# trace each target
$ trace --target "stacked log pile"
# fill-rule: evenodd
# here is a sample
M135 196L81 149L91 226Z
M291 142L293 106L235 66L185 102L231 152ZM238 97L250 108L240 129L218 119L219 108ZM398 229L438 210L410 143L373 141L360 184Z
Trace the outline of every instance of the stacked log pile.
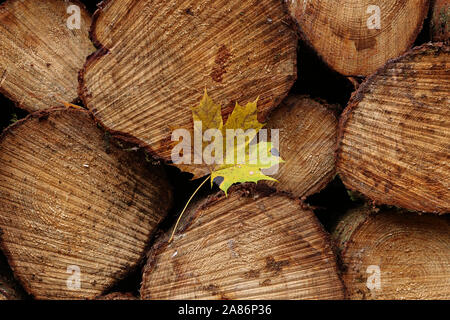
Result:
M339 5L323 0L186 0L106 0L94 8L86 1L42 0L7 0L0 3L0 109L5 124L0 143L0 299L86 299L109 300L160 299L450 299L450 199L450 91L449 2L445 0L345 0ZM195 133L192 111L205 91L222 109L215 115L227 122L236 106L257 101L257 120L270 130L279 130L279 144L269 151L285 159L271 181L235 184L226 194L216 187L209 189L195 179L208 177L212 170L206 163L172 164L173 133L176 128ZM321 64L320 75L350 89L342 93L322 85L312 90L300 86L313 78L314 66ZM196 187L203 189L187 207L179 225L174 223ZM308 46L313 55L305 60L300 49ZM320 199L320 206L311 205L311 198ZM351 204L333 208L335 201Z

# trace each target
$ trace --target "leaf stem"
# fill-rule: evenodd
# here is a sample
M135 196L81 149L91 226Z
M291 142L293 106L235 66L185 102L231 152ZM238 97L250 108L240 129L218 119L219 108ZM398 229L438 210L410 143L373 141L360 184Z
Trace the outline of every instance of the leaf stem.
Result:
M175 234L176 230L181 219L181 218L195 195L206 182L207 182L211 175L209 174L207 177L199 186L194 192L189 199L186 204L183 210L178 218L173 230L170 238L168 242L169 243L171 243Z

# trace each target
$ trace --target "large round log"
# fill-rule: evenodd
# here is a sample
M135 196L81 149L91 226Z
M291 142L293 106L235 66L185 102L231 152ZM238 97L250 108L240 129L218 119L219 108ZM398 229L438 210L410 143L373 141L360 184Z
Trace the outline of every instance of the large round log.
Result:
M422 27L423 22L428 12L429 0L343 0L339 1L319 0L286 0L287 6L302 36L317 52L330 67L342 74L348 76L365 76L369 75L382 66L388 59L397 57L409 49L413 44Z
M358 191L378 203L393 205L416 211L431 212L442 214L450 212L450 72L450 47L442 44L428 44L414 49L407 54L390 62L363 83L353 96L340 121L337 161L338 171L345 185L350 189Z
M181 2L174 0L159 0L155 1L133 0L121 1L109 0L96 12L91 37L101 49L88 60L80 77L80 94L85 104L105 127L140 144L162 159L171 160L171 151L176 142L170 142L173 129L184 128L192 131L193 125L191 107L199 104L205 88L213 100L222 106L222 115L225 119L232 111L236 102L243 104L253 101L259 96L258 106L260 121L264 120L266 114L285 97L296 78L296 52L297 40L295 34L286 23L288 16L279 0L261 0L256 3L252 0L192 0Z
M61 105L61 102L70 102L77 99L78 73L82 67L88 55L94 51L94 47L89 39L89 30L91 23L91 17L82 4L77 1L49 0L44 1L26 0L8 0L0 4L0 92L15 102L17 106L31 112Z
M279 181L266 183L280 190L288 192L297 197L305 197L320 191L335 177L335 149L337 133L337 119L332 107L322 102L314 100L306 96L290 95L271 115L266 128L279 130L279 152L285 163L281 164L277 173L271 176Z
M432 215L422 215L412 214L391 209L377 213L371 212L370 208L359 208L351 211L344 216L337 226L333 234L341 253L341 260L343 264L343 279L347 290L348 298L353 299L449 299L450 293L450 220L447 216L439 217Z
M98 297L96 300L110 300L108 301L117 300L139 300L134 294L127 292L124 293L120 292L112 292L114 293L109 293L109 294Z
M264 193L244 185L236 188L226 198L222 193L193 205L187 213L172 242L167 244L168 237L162 237L152 248L145 269L140 293L143 299L340 299L344 297L343 287L338 275L337 265L328 237L312 211L302 207L298 201L276 193Z
M35 113L11 126L0 137L0 214L1 246L16 277L30 294L39 299L94 298L128 274L142 259L149 241L156 227L166 214L171 201L171 191L159 168L151 168L143 158L121 149L104 137L103 131L99 129L87 111L75 109L55 109Z

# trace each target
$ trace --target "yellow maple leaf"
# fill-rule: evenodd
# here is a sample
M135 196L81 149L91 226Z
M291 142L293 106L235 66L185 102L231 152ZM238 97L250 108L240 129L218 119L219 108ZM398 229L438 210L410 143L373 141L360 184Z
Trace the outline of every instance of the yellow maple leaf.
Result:
M230 116L229 116L225 125L223 128L223 133L225 134L227 129L234 129L232 130L240 129L244 130L253 129L257 132L264 127L264 124L260 123L257 118L257 104L258 98L253 102L247 103L247 106L241 106L236 102L235 108Z
M265 142L260 142L254 146L254 151L250 156L250 144L264 126L257 118L257 103L258 99L243 106L236 104L234 109L224 125L221 113L221 106L215 103L208 95L206 88L204 94L198 106L192 108L192 112L194 123L194 132L201 136L208 130L214 129L221 133L222 141L217 145L221 152L221 156L225 155L226 163L216 163L216 166L210 167L211 175L211 182L218 177L222 177L222 182L218 185L225 193L232 184L240 182L257 182L260 180L275 180L263 174L260 169L267 168L282 162L282 160L279 156L265 157L268 163L262 163L255 157L263 152L271 151L272 145ZM204 148L209 142L204 142L202 144ZM231 129L234 135L228 134ZM266 150L269 145L269 150ZM194 153L199 152L194 150Z
M195 125L196 124L201 123L201 133L209 129L216 129L222 131L223 125L223 121L221 113L221 106L215 103L208 95L206 89L205 89L203 97L199 105L192 108L192 114L194 122L194 130L200 130L200 127Z
M264 128L264 124L260 123L257 118L257 104L258 98L253 102L248 103L244 106L240 106L237 102L232 113L229 117L222 131L222 134L224 138L225 154L226 159L233 159L227 162L232 164L240 163L238 155L245 156L249 153L249 144L257 135L260 129ZM233 130L234 134L228 142L227 138L227 130ZM236 139L237 145L234 144Z
M231 166L223 165L216 168L211 174L211 184L216 183L218 184L220 189L224 191L226 195L228 190L233 184L243 182L256 182L263 180L277 181L277 180L263 173L261 170L270 168L274 165L284 162L279 156L277 151L272 147L272 143L263 141L256 144L254 152L250 152L244 164L236 164Z
M194 124L194 135L198 135L202 137L207 130L214 129L221 134L221 140L217 145L221 156L226 155L227 162L223 163L216 163L210 170L210 174L200 185L190 198L179 217L169 240L171 242L179 222L182 216L190 202L199 189L211 178L211 186L215 181L226 194L229 188L235 183L250 182L257 182L263 180L267 180L276 181L276 180L264 174L261 170L270 168L275 165L284 162L279 155L277 150L274 149L271 142L261 141L257 143L253 143L258 133L264 126L257 118L257 103L258 99L243 106L242 107L237 102L234 109L224 126L221 114L221 106L215 103L208 95L205 88L204 95L199 105L192 109ZM233 130L233 135L230 139L227 131ZM203 141L201 146L206 147ZM194 156L198 152L194 150ZM237 141L237 145L233 142ZM217 151L217 147L213 150Z
M222 133L223 125L223 121L221 113L221 106L215 103L208 95L206 89L205 89L203 97L199 105L192 108L192 115L194 123L194 138L197 134L201 138L207 130L214 129L218 130ZM202 151L208 143L202 140L202 149L198 150L194 147L194 157L199 157L197 158L202 159Z

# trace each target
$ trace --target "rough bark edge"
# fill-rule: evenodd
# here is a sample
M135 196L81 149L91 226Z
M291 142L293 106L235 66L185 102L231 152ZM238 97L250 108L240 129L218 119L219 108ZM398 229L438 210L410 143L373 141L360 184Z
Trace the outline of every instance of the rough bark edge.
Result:
M338 138L339 120L339 112L340 106L337 104L332 104L328 103L325 99L318 97L312 97L307 94L300 94L298 95L293 95L298 99L308 99L320 104L324 111L335 118L337 123L337 131L335 135L336 142ZM321 182L314 185L308 189L306 193L300 198L303 202L308 197L312 195L316 194L322 191L330 183L334 180L337 175L337 161L335 156L334 163L334 169L327 173L327 174ZM279 108L286 107L291 111L294 107L289 106L284 99L278 106L270 111L268 115L267 119L271 120L270 119L273 115ZM337 151L336 143L332 150L335 155ZM278 190L277 186L273 186L274 190ZM266 184L263 180L261 184Z
M301 27L297 19L293 17L290 13L288 13L291 18L292 23L296 32L297 32L298 36L309 48L313 50L322 62L331 70L336 73L345 77L350 77L363 78L370 75L345 74L343 74L334 69L315 48ZM430 5L430 0L426 0L426 3L422 13L421 22L415 29L408 42L409 43L408 48L412 47L415 41L422 30L429 11ZM287 2L290 0L282 0L287 10ZM391 58L386 63L393 59L396 58ZM407 52L411 49L407 49L406 52ZM106 0L104 1L110 1Z
M135 301L140 300L140 299L130 292L114 292L104 295L99 296L94 300L113 301Z
M110 2L115 0L104 0L97 4L98 9L93 13L91 27L89 33L90 38L97 50L87 57L85 64L79 72L78 77L78 95L86 109L90 110L93 114L97 111L96 108L90 108L87 103L86 99L89 95L86 88L84 79L86 73L90 67L101 60L105 56L109 54L110 50L100 42L96 34L97 25L99 17L103 13ZM103 121L94 116L95 120L108 132L114 137L132 144L136 145L144 150L155 159L167 165L172 165L171 161L163 158L147 143L138 138L137 138L130 134L112 129L104 125ZM268 117L272 110L278 107L281 102L288 96L290 90L287 90L287 92L274 101L273 105L264 112L262 119L257 118L263 122L270 117ZM298 56L296 52L296 56L293 62L294 66L295 74L289 77L288 87L292 88L298 77L298 66L297 64ZM279 0L281 3L281 9L285 12L286 18L291 19L291 16L286 8L283 4L285 0ZM292 29L292 24L285 20L283 24ZM188 171L181 171L184 172L192 173ZM294 32L294 36L298 33Z
M236 193L243 197L252 198L250 197L267 198L277 196L281 196L293 201L298 205L300 209L310 211L313 222L317 223L318 232L322 235L330 250L330 257L335 259L333 268L336 273L338 282L341 284L341 288L344 299L347 299L347 290L344 282L342 278L342 271L339 264L340 258L337 254L338 249L330 233L327 232L315 214L312 208L307 204L291 195L290 193L277 190L264 184L246 183L242 184L234 185L228 191L228 195ZM142 276L141 285L139 292L142 300L147 300L152 297L142 297L142 291L146 291L147 275L152 272L158 263L157 256L167 248L170 244L168 243L170 232L160 233L154 242L147 254L147 261L142 270ZM174 236L182 234L190 228L195 220L202 212L200 212L206 208L228 197L222 191L205 198L194 204L185 212L185 217L181 222Z
M35 113L43 110L33 111L31 111L13 98L11 94L0 85L0 94L1 94L9 100L14 103L14 106L19 109L23 110L29 113ZM81 2L81 0L70 0L70 2L71 2L78 6L87 13L87 15L91 17L92 20L92 16L87 9L84 3ZM7 10L6 9L6 5L9 1L11 3L15 2L20 1L22 0L3 0L5 1L0 1L0 10L3 9ZM54 106L50 106L44 110L52 109L60 107L60 104L55 104ZM78 96L73 99L70 103L76 103L80 98L81 100L79 93Z
M399 62L403 61L407 61L417 56L425 54L429 52L436 54L440 52L450 53L450 46L441 42L435 43L428 42L420 46L411 49L402 55L396 58L388 60L385 65L381 67L373 74L367 78L351 96L347 106L342 113L338 125L338 131L335 157L337 173L348 190L361 193L360 191L348 185L347 180L340 172L341 152L342 148L341 148L348 122L352 119L353 111L358 108L359 104L364 98L366 93L370 92L370 87L378 78L382 73ZM403 205L397 201L393 201L388 203L376 200L365 194L362 194L374 205L389 205L394 206L400 209L403 209ZM436 210L437 215L442 215L448 212ZM422 213L428 213L420 210L409 210L412 211Z
M15 130L29 121L36 119L39 121L45 121L51 116L61 112L80 112L86 114L93 122L93 124L98 126L98 124L90 111L85 109L78 109L70 107L55 107L47 109L41 110L31 113L24 118L17 121L6 128L3 131L0 135L0 145L9 134L14 134L14 130ZM29 284L20 277L15 270L17 266L14 262L13 256L4 244L2 237L2 230L0 227L0 249L3 253L14 275L14 277L28 294L35 297L35 295ZM168 213L162 217L161 221L156 225L153 231L149 233L144 250L143 251L140 258L135 265L127 269L122 278L125 278L132 273L142 268L146 260L146 253L151 247L154 238L157 233L159 226ZM114 282L103 290L101 294L105 293L112 289L119 279ZM98 129L104 132L103 133L107 132L101 127ZM117 148L121 152L125 152L118 147ZM171 188L169 181L167 181L169 188ZM173 195L171 191L171 196L173 199ZM120 141L120 137L116 139ZM116 275L112 274L110 275L114 276Z

